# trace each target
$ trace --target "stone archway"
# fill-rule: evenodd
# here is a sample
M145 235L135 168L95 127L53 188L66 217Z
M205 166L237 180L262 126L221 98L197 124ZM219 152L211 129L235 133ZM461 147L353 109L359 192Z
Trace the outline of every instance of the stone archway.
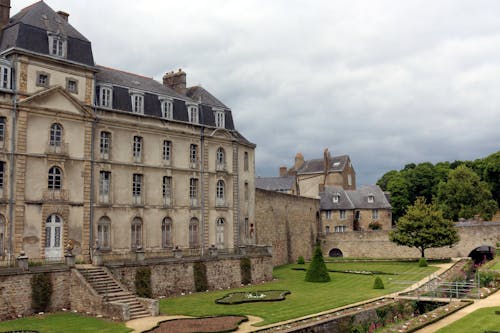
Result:
M491 246L486 245L482 245L482 246L477 247L470 252L468 256L469 257L474 261L475 264L480 263L491 260L493 259L495 251L495 248Z
M341 250L337 248L332 248L329 252L329 257L343 257L343 254Z

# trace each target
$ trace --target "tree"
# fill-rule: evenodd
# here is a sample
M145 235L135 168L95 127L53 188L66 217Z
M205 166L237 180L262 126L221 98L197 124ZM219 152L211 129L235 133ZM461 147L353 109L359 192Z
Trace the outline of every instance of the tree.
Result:
M407 213L399 219L395 229L390 234L390 240L397 244L417 248L421 253L421 257L424 258L426 249L446 246L451 246L455 244L460 240L456 229L452 222L444 218L442 211L433 204L427 204L425 198L418 197L413 206L408 207Z
M445 217L456 221L460 218L470 218L477 214L486 220L491 219L497 208L497 203L493 199L487 183L480 180L479 176L465 165L460 165L455 170L451 170L448 177L448 181L440 183L438 187L438 191L437 200L444 213Z
M315 248L314 255L312 260L306 273L305 281L310 282L327 282L332 281L327 270L326 265L324 261L323 256L321 249L318 244Z
M405 214L408 205L410 205L409 192L408 184L403 175L400 172L398 175L393 177L388 181L386 191L390 192L390 196L391 204L392 208L393 220L396 221Z

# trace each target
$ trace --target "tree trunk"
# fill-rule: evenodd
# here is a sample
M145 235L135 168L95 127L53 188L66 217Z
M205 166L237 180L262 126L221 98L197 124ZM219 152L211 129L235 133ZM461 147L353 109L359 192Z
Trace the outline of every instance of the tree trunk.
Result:
M420 248L421 256L421 258L425 258L425 254L424 251L425 253L425 248Z

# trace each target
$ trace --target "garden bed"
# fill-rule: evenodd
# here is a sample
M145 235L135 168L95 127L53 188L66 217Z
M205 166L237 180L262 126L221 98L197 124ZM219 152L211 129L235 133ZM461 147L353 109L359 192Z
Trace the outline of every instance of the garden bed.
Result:
M226 332L232 332L237 330L240 323L249 320L244 316L218 316L216 317L194 318L187 318L177 319L160 322L157 326L150 330L143 332L146 333L170 333L174 332L179 333L204 333L215 332L219 333Z
M291 292L287 290L264 290L262 291L256 291L238 292L230 293L221 298L215 300L216 303L221 304L228 304L226 305L239 304L249 302L263 302L280 301L285 300L286 296Z

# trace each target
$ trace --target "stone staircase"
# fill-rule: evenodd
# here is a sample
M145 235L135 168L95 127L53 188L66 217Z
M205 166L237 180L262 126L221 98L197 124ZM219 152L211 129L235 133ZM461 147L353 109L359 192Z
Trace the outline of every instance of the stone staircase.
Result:
M89 267L82 267L77 269L85 279L99 295L104 297L105 302L115 302L127 304L129 305L130 319L134 319L142 317L146 317L151 315L143 305L139 301L136 295L126 290L112 275L106 268L102 267L91 266Z

